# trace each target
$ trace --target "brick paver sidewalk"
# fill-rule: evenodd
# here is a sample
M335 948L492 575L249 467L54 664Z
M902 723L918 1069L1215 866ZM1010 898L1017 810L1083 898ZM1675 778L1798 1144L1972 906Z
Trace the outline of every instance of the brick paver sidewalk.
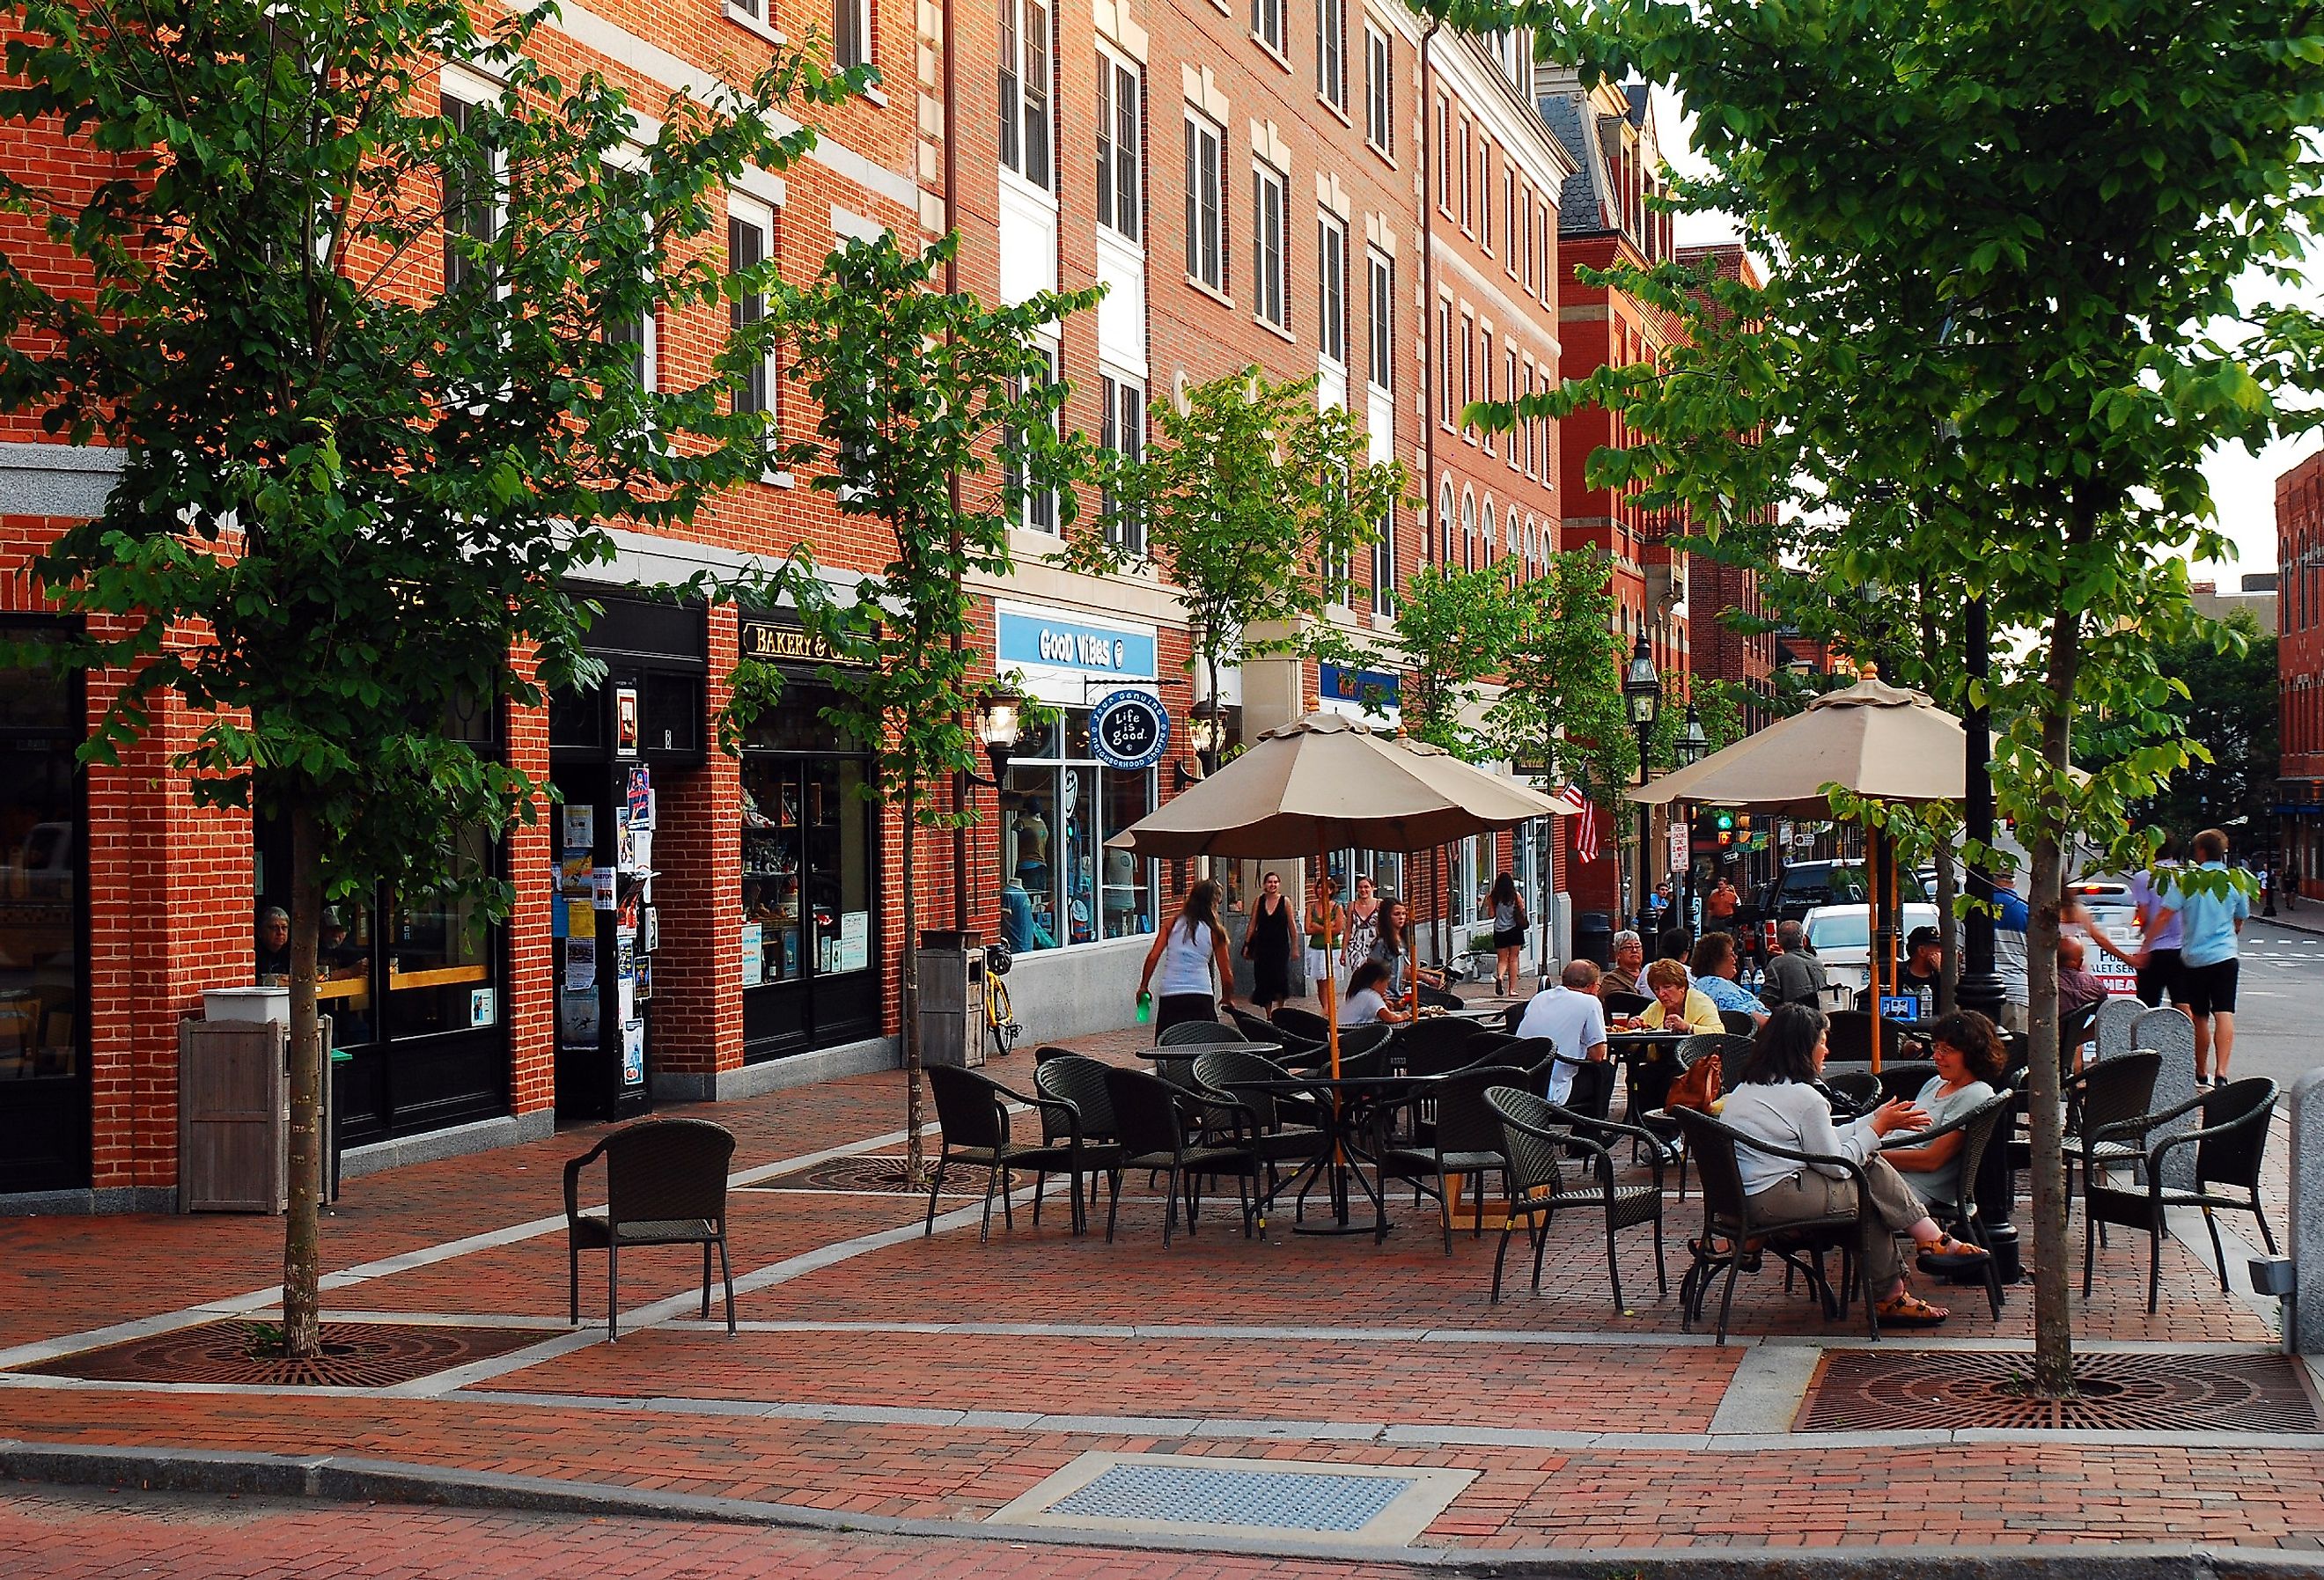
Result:
M624 1338L604 1343L602 1283L585 1277L590 1326L567 1330L558 1171L585 1134L355 1180L325 1236L333 1315L501 1326L539 1335L504 1358L393 1389L315 1391L129 1387L0 1374L0 1438L83 1448L288 1455L412 1467L450 1494L517 1477L596 1498L705 1499L744 1520L791 1510L887 1524L888 1536L853 1545L807 1532L613 1521L668 1565L604 1573L1080 1574L1071 1533L975 1524L1104 1455L1174 1455L1215 1466L1458 1473L1463 1479L1404 1551L1427 1553L2178 1542L2249 1549L2316 1548L2324 1527L2324 1437L1798 1432L1793 1416L1827 1345L1861 1342L1860 1317L1830 1325L1774 1270L1743 1280L1729 1346L1681 1335L1676 1301L1657 1292L1651 1237L1621 1234L1624 1309L1609 1298L1602 1234L1585 1219L1557 1225L1540 1290L1487 1301L1494 1235L1440 1245L1433 1210L1393 1192L1388 1241L1295 1234L1286 1203L1253 1240L1239 1234L1231 1194L1166 1252L1158 1202L1139 1178L1125 1186L1118 1240L1071 1235L1057 1186L1038 1229L1025 1206L980 1244L973 1214L982 1181L954 1181L935 1236L918 1233L924 1198L807 1182L801 1169L830 1158L896 1150L900 1077L864 1077L706 1110L739 1133L733 1229L742 1334L694 1320L695 1260L683 1250L624 1255ZM262 1218L0 1221L0 1367L268 1305L280 1224ZM232 1574L230 1554L314 1549L358 1556L408 1540L415 1574L530 1573L524 1555L599 1539L601 1527L549 1516L352 1514L276 1508L230 1521L125 1522L122 1566L150 1538ZM2144 1239L2117 1234L2077 1329L2090 1342L2159 1350L2195 1342L2258 1352L2272 1337L2259 1302L2222 1295L2205 1260L2177 1241L2166 1246L2163 1311L2144 1311ZM78 1550L88 1505L64 1497L0 1511L0 1574L13 1549ZM2031 1300L2017 1295L1995 1323L1975 1290L1944 1291L1957 1315L1937 1339L1892 1335L1886 1345L2023 1346ZM1668 1210L1673 1291L1701 1217L1693 1200ZM1121 1565L1086 1571L1163 1576L1252 1570ZM1084 1045L1126 1058L1143 1039L1126 1032ZM1243 1532L1297 1551L1310 1533ZM993 1072L1028 1086L1029 1053ZM498 1542L512 1555L503 1571L477 1566Z

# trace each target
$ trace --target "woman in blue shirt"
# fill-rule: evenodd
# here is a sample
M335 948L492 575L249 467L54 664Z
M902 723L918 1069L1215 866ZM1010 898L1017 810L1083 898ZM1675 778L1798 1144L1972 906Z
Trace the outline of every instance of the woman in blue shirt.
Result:
M2249 914L2248 900L2240 886L2217 892L2195 892L2174 882L2162 898L2163 908L2179 916L2181 927L2179 1003L2193 1021L2195 1035L2195 1075L2199 1087L2226 1081L2234 1042L2234 1018L2239 974L2238 935ZM2224 862L2228 842L2221 830L2208 828L2196 836L2191 845L2197 871L2219 873L2221 883L2229 882Z

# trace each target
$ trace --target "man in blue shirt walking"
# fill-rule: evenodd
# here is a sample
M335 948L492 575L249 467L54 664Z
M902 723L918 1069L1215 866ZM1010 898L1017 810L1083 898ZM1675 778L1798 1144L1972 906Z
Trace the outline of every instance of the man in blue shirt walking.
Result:
M2249 915L2248 899L2239 888L2218 893L2192 892L2174 882L2162 899L2165 909L2177 914L2181 923L2180 1003L2193 1021L2195 1034L2195 1074L2199 1086L2225 1082L2234 1043L2234 1015L2239 971L2238 936ZM2206 829L2194 837L2191 850L2198 870L2226 874L2227 836L2218 829Z

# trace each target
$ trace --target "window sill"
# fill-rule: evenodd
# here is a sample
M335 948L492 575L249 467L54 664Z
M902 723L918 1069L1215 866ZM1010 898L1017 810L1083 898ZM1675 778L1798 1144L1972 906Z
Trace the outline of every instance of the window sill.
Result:
M876 83L865 86L859 97L879 107L885 108L890 105L889 96Z
M760 480L764 485L783 489L792 489L795 485L795 477L793 473L788 470L770 470L762 474Z
M1326 94L1319 91L1316 97L1317 103L1344 125L1352 128L1353 123L1344 105L1335 102Z
M1400 169L1391 151L1367 137L1365 146L1370 152L1392 171Z
M1236 306L1234 299L1224 291L1207 283L1193 274L1189 273L1184 276L1185 283L1193 290L1231 309Z
M1282 339L1287 344L1296 345L1296 337L1290 329L1255 313L1252 321L1256 327Z
M1263 53L1287 73L1295 69L1286 54L1270 41L1254 31L1248 34L1250 41L1258 46Z
M776 46L784 46L787 42L786 35L764 20L729 0L725 0L722 10L727 21Z

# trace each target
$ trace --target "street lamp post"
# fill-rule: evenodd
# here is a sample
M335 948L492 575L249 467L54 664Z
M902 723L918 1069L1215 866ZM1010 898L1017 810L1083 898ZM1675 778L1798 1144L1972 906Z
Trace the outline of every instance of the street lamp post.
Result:
M1622 688L1638 745L1638 784L1642 790L1648 781L1651 736L1658 718L1664 688L1655 669L1648 639L1642 631L1637 638ZM1642 932L1649 929L1646 919L1648 896L1651 892L1651 808L1641 801L1638 809L1638 851L1635 897L1637 923Z
M1708 742L1696 705L1691 699L1687 707L1683 729L1677 743L1676 754L1679 767L1689 767L1702 761L1709 753ZM1682 926L1692 930L1695 900L1695 865L1692 842L1690 838L1680 916Z

